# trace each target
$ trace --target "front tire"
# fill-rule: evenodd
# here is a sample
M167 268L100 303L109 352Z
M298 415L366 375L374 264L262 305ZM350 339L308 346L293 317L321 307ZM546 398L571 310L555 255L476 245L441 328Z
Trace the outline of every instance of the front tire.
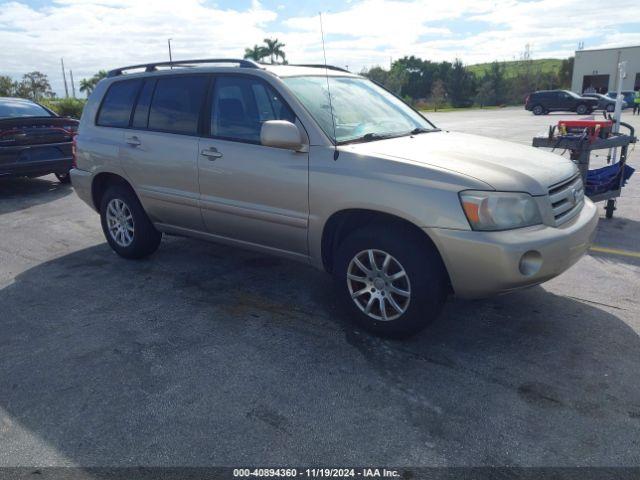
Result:
M610 104L606 106L606 111L610 113L614 112L615 108L615 105L611 104Z
M372 226L360 229L350 234L338 247L334 269L334 279L338 294L351 320L366 329L380 335L394 337L405 337L419 332L435 321L442 309L448 293L448 282L445 268L435 248L417 232L386 228L382 226Z
M532 112L533 114L538 116L544 114L545 112L544 108L540 105L537 105L533 107Z
M145 257L155 252L160 244L162 234L155 229L134 192L125 185L114 185L107 189L101 200L100 211L103 232L110 246L116 253L125 258L136 259Z
M583 115L589 112L589 108L585 105L583 104L579 104L576 108L576 113L579 115Z

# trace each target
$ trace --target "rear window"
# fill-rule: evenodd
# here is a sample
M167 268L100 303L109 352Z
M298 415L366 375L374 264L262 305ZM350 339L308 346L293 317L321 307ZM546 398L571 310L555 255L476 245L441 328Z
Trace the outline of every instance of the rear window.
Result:
M203 105L209 79L207 76L188 76L182 75L175 77L158 79L149 112L148 129L183 134L196 134L198 130L199 115Z
M99 112L97 120L97 125L111 127L128 127L133 106L142 80L130 80L117 82L111 85L104 99Z
M3 100L0 100L0 118L40 117L48 117L52 116L49 112L42 107L34 103L17 99L7 99Z

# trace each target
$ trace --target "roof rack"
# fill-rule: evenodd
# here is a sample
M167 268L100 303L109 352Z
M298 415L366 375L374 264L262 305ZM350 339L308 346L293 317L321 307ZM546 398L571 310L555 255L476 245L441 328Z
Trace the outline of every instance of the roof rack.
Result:
M346 69L339 67L331 65L319 64L289 64L288 66L306 67L311 68L325 68L331 70L339 71L347 73L351 73Z
M144 68L146 72L150 72L157 71L157 67L188 67L194 64L232 63L238 65L243 68L262 68L259 64L251 60L245 59L195 59L191 60L182 60L159 62L144 64L133 65L114 69L108 72L108 77L112 77L122 75L127 70L139 69Z

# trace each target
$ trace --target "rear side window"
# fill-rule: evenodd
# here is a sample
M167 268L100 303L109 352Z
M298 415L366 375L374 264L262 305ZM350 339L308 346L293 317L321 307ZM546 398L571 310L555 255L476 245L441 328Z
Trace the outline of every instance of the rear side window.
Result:
M211 125L211 135L220 138L259 144L262 123L269 120L287 120L291 122L295 122L295 116L274 89L259 79L237 76L221 76L216 81L212 108Z
M111 127L128 127L132 110L137 94L143 80L129 80L127 81L120 81L112 84L109 88L104 98L98 114L97 125Z
M182 75L175 77L158 79L151 103L149 114L148 129L183 134L197 134L198 129L199 115L203 105L209 79L207 76L189 76Z

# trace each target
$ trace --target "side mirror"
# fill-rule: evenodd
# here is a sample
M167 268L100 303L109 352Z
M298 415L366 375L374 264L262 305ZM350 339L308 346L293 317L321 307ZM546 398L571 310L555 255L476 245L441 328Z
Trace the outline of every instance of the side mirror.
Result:
M302 137L297 126L289 121L279 120L272 120L262 123L261 132L260 136L262 145L267 146L292 150L297 151L302 149L303 145Z

